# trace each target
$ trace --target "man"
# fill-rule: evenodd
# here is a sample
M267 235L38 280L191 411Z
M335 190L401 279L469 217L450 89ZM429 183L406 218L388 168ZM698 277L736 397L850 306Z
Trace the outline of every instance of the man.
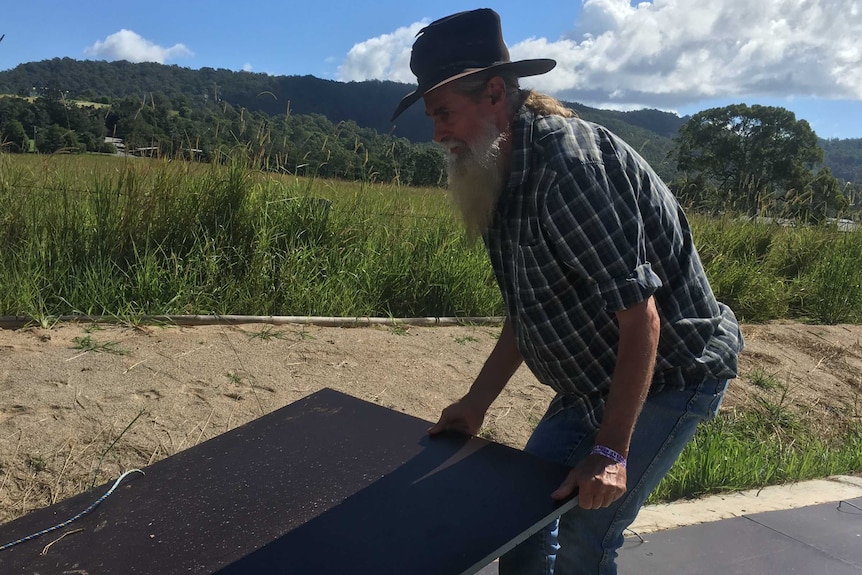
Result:
M392 119L422 97L434 125L434 139L449 150L449 189L463 216L469 234L483 237L505 302L507 318L497 344L465 397L445 409L431 434L450 428L477 434L487 410L523 361L541 382L558 392L525 448L528 452L573 466L565 481L551 496L559 501L578 494L578 506L500 559L500 574L616 573L615 559L624 531L694 433L698 423L716 414L729 378L734 377L742 338L733 311L715 300L693 243L686 218L667 187L636 152L604 128L578 119L555 99L518 88L518 78L547 72L555 66L553 59L510 61L496 12L484 9L444 17L421 30L412 50L411 68L418 78L418 89L403 98Z

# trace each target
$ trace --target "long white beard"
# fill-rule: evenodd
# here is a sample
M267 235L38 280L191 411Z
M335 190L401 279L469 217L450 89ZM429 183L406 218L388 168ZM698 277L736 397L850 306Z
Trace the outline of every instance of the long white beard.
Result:
M461 146L461 155L450 152L448 156L448 188L450 196L460 212L469 238L475 239L486 231L493 221L494 210L506 182L505 160L501 153L501 146L507 136L498 130L493 122L489 122L475 142L449 141L443 144L451 150L455 146Z

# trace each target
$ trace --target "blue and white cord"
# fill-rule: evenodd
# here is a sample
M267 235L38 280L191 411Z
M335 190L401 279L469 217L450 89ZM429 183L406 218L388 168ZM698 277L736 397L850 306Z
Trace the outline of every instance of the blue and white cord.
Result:
M142 470L132 469L120 475L111 488L103 495L86 509L73 517L61 523L51 527L17 540L0 546L0 551L7 549L19 544L36 538L48 533L65 527L91 512L109 496L119 485L126 476L134 472L145 474Z

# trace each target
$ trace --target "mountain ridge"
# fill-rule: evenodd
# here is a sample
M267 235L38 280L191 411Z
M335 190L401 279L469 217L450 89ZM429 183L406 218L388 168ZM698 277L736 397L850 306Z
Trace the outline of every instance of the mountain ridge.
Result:
M352 121L361 127L403 138L415 143L431 141L432 127L421 105L413 105L392 124L391 114L403 96L416 87L412 84L377 80L342 82L308 75L276 76L260 73L204 67L197 69L148 62L134 63L123 60L113 61L55 58L20 64L14 68L0 72L0 94L32 95L49 89L73 99L112 99L134 96L142 99L159 92L180 105L223 101L237 107L274 116L279 114L322 115L333 123ZM575 102L563 102L584 119L601 124L620 136L649 161L664 178L673 177L677 170L672 156L673 137L688 118L656 109L621 111L594 108ZM829 166L835 176L845 181L862 182L862 139L820 139L819 144L824 150L824 165Z

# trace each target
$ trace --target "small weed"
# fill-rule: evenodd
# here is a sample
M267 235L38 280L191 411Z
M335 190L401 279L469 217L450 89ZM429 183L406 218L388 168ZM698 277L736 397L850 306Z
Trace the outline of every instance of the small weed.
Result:
M305 328L302 328L298 333L299 336L301 340L312 340L316 339L315 336L311 335Z
M47 463L44 458L40 455L27 455L27 465L33 472L35 474L46 470L47 466Z
M752 384L753 385L761 389L770 390L781 387L781 384L774 374L768 374L762 368L757 368L750 374L749 378Z
M393 335L402 336L407 335L408 329L396 324L390 327L389 330Z
M465 345L468 342L479 342L479 339L473 336L465 336L461 337L457 337L455 338L455 342L461 345Z
M495 429L491 427L484 427L479 431L478 436L489 441L497 441L497 434Z
M756 408L749 412L751 417L756 420L755 428L768 430L775 435L791 435L799 432L802 426L798 418L791 409L786 406L786 388L784 393L778 402L772 401L762 397L756 397Z
M131 428L132 428L139 418L148 413L142 408L138 413L116 438L108 446L100 455L96 466L93 475L90 487L95 486L97 474L101 468L102 463L105 457Z
M267 326L260 331L256 333L250 335L250 339L258 338L264 341L269 341L275 339L285 339L285 332L280 330L276 330L271 326Z
M229 372L225 374L225 375L231 383L238 384L242 383L242 379L240 375L235 372Z
M82 337L75 337L72 339L73 349L79 349L85 351L109 353L119 355L123 355L128 353L128 351L118 347L116 342L107 342L103 343L93 340L90 335Z

